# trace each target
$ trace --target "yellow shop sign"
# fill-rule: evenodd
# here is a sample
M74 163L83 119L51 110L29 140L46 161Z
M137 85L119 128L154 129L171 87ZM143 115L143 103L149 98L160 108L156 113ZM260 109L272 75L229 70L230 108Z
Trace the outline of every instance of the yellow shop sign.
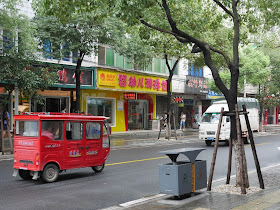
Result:
M127 73L119 72L114 72L103 70L98 70L97 75L98 73L98 78L97 87L100 88L107 88L123 90L151 92L166 93L167 91L167 83L166 79L150 76L140 75Z
M116 86L116 75L117 75L116 73L102 72L98 72L98 77L99 85L108 86Z

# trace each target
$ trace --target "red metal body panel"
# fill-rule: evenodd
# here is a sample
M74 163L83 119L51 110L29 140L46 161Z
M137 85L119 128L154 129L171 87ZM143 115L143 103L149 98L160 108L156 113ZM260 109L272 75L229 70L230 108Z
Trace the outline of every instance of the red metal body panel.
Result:
M110 151L110 148L103 148L102 143L103 139L109 138L109 135L103 136L103 124L107 117L99 116L90 116L79 114L57 113L28 113L30 114L17 115L14 117L15 121L38 121L39 125L38 137L31 137L19 135L15 135L14 138L15 143L14 148L15 155L14 162L14 169L21 169L33 171L42 171L47 163L55 163L59 166L59 170L63 170L75 168L98 166L102 165L106 160ZM63 138L59 140L51 140L49 137L41 135L41 120L63 121ZM72 139L67 141L66 134L66 124L69 122L79 122L82 126L82 139L78 140ZM99 122L101 127L100 134L100 138L92 140L86 138L86 122Z

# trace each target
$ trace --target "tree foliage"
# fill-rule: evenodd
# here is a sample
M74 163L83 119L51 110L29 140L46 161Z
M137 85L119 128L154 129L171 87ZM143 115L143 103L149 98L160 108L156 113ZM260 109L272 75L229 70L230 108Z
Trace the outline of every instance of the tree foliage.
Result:
M6 0L1 2L0 17L1 28L3 31L2 51L0 57L0 63L1 69L0 80L10 94L14 89L16 84L20 92L25 95L36 95L38 89L46 89L57 80L56 74L49 71L37 62L38 57L36 57L37 49L37 44L34 37L35 31L34 25L31 22L26 16L20 13L16 6L16 5L20 5L20 1L14 0Z

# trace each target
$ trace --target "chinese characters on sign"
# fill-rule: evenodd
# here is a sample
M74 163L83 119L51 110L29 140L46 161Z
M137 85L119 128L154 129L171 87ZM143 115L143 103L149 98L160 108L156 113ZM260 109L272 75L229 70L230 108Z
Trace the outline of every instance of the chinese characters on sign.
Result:
M75 69L65 68L61 69L63 70L58 70L58 84L67 85L75 85L76 83ZM92 86L92 79L93 81L92 74L92 70L82 70L80 74L80 79L81 85L88 85Z
M124 93L124 99L137 99L137 94L135 93Z
M166 80L162 80L162 82L159 81L159 79L145 78L138 78L138 80L136 80L135 76L129 76L127 79L127 75L121 74L119 74L118 77L118 83L120 87L126 87L128 84L128 86L133 88L137 86L138 87L144 87L149 89L160 90L166 91L167 89L167 82Z
M166 92L167 90L167 83L166 79L153 77L154 76L146 76L138 75L127 73L117 73L106 71L98 70L98 79L99 77L98 85L101 86L109 86L114 87L118 89L124 89L133 91L142 90L140 91L157 92Z
M183 101L183 97L181 96L179 97L174 97L174 102L177 103L182 103Z
M208 93L207 85L206 82L205 78L195 77L191 76L187 76L186 92L189 93Z

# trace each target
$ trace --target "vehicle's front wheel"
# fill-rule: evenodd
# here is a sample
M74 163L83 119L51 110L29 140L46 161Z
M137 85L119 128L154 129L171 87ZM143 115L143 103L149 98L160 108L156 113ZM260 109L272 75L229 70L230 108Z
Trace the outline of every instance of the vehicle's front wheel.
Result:
M20 169L19 171L19 175L22 179L27 180L28 180L32 179L32 175L31 177L30 172L31 171L27 170Z
M42 173L42 177L43 181L48 182L48 183L55 182L57 179L59 175L59 169L57 165L51 163L45 166L43 171Z
M104 168L105 167L105 163L102 165L98 166L94 166L92 167L93 171L97 172L97 173L101 172Z
M213 141L205 141L205 142L207 146L211 146L212 142Z

